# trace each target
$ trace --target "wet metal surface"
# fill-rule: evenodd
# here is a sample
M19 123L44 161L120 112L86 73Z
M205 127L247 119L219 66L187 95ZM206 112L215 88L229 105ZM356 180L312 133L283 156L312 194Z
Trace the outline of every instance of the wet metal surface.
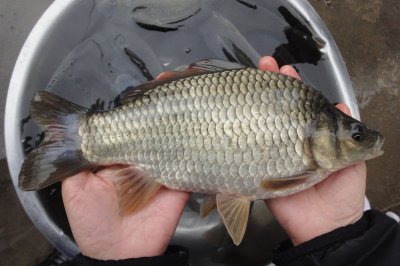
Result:
M384 147L385 155L368 163L368 173L367 194L373 207L383 209L390 207L399 214L400 190L400 166L398 154L398 136L400 136L400 72L400 50L398 18L400 11L400 3L396 0L372 0L368 1L356 0L312 0L311 3L318 12L331 32L341 52L349 71L360 107L362 120L374 128L378 129L387 138ZM0 160L2 194L0 196L0 256L7 265L35 265L50 252L51 247L43 237L37 232L24 213L17 199L6 170L5 159ZM0 3L0 81L2 85L0 92L0 121L3 125L4 105L7 86L14 63L24 40L38 17L52 1L48 0L37 0L30 2L21 0L15 1L7 0ZM4 158L3 131L0 130L1 141L0 150L0 158Z

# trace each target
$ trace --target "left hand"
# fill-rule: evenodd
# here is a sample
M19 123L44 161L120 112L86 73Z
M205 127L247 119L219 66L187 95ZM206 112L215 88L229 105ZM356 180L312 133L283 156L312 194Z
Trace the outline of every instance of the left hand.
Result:
M96 173L89 171L84 171L74 176L65 179L62 183L62 196L68 219L76 242L82 253L89 257L102 260L116 260L132 258L158 256L164 253L174 234L185 205L191 193L168 189L164 187L141 209L137 213L120 216L117 196L114 183L114 175L121 168L117 166L112 166Z
M120 216L117 198L112 178L119 167L109 167L95 174L90 171L85 171L66 179L62 183L62 195L68 218L74 237L82 253L89 257L102 260L115 260L131 258L156 256L164 253L174 233L185 205L189 197L189 193L162 188L142 209L132 215Z

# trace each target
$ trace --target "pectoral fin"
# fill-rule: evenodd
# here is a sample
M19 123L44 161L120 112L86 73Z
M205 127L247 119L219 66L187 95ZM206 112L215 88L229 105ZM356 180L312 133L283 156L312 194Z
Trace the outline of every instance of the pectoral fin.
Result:
M162 186L158 183L153 180L145 173L141 171L137 168L133 166L129 166L118 171L115 176L116 181L115 182L119 204L119 208L121 216L137 212L142 208L143 208L148 201L157 193Z
M243 239L246 229L249 215L250 205L250 200L243 198L228 195L224 195L218 194L216 197L217 208L221 216L227 230L233 241L235 245L239 245Z
M295 188L295 187L303 184L308 179L314 175L316 173L312 171L308 171L303 173L291 176L286 177L272 178L268 178L261 181L260 185L265 189L269 191L277 191L291 189Z

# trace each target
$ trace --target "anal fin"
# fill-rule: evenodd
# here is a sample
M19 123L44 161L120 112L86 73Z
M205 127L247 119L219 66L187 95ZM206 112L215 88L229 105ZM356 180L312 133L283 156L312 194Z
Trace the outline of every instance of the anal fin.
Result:
M158 192L162 185L156 182L152 179L145 173L136 167L134 166L130 166L117 171L115 176L116 180L115 182L119 204L119 208L121 216L137 212L143 208L148 201Z
M250 200L244 198L227 195L217 194L216 197L217 208L221 216L227 230L233 241L235 245L239 245L241 243L245 233L247 226L250 208Z

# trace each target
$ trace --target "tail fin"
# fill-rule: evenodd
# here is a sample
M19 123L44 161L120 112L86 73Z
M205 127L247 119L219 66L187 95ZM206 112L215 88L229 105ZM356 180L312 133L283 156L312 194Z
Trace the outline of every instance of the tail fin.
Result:
M76 105L48 92L43 91L36 93L32 101L31 111L32 119L45 130L45 136L43 142L27 156L22 166L19 178L19 187L24 191L35 190L43 188L75 174L83 170L90 169L93 165L85 159L83 157L80 146L81 140L79 134L79 122L82 115L88 112L88 109Z

